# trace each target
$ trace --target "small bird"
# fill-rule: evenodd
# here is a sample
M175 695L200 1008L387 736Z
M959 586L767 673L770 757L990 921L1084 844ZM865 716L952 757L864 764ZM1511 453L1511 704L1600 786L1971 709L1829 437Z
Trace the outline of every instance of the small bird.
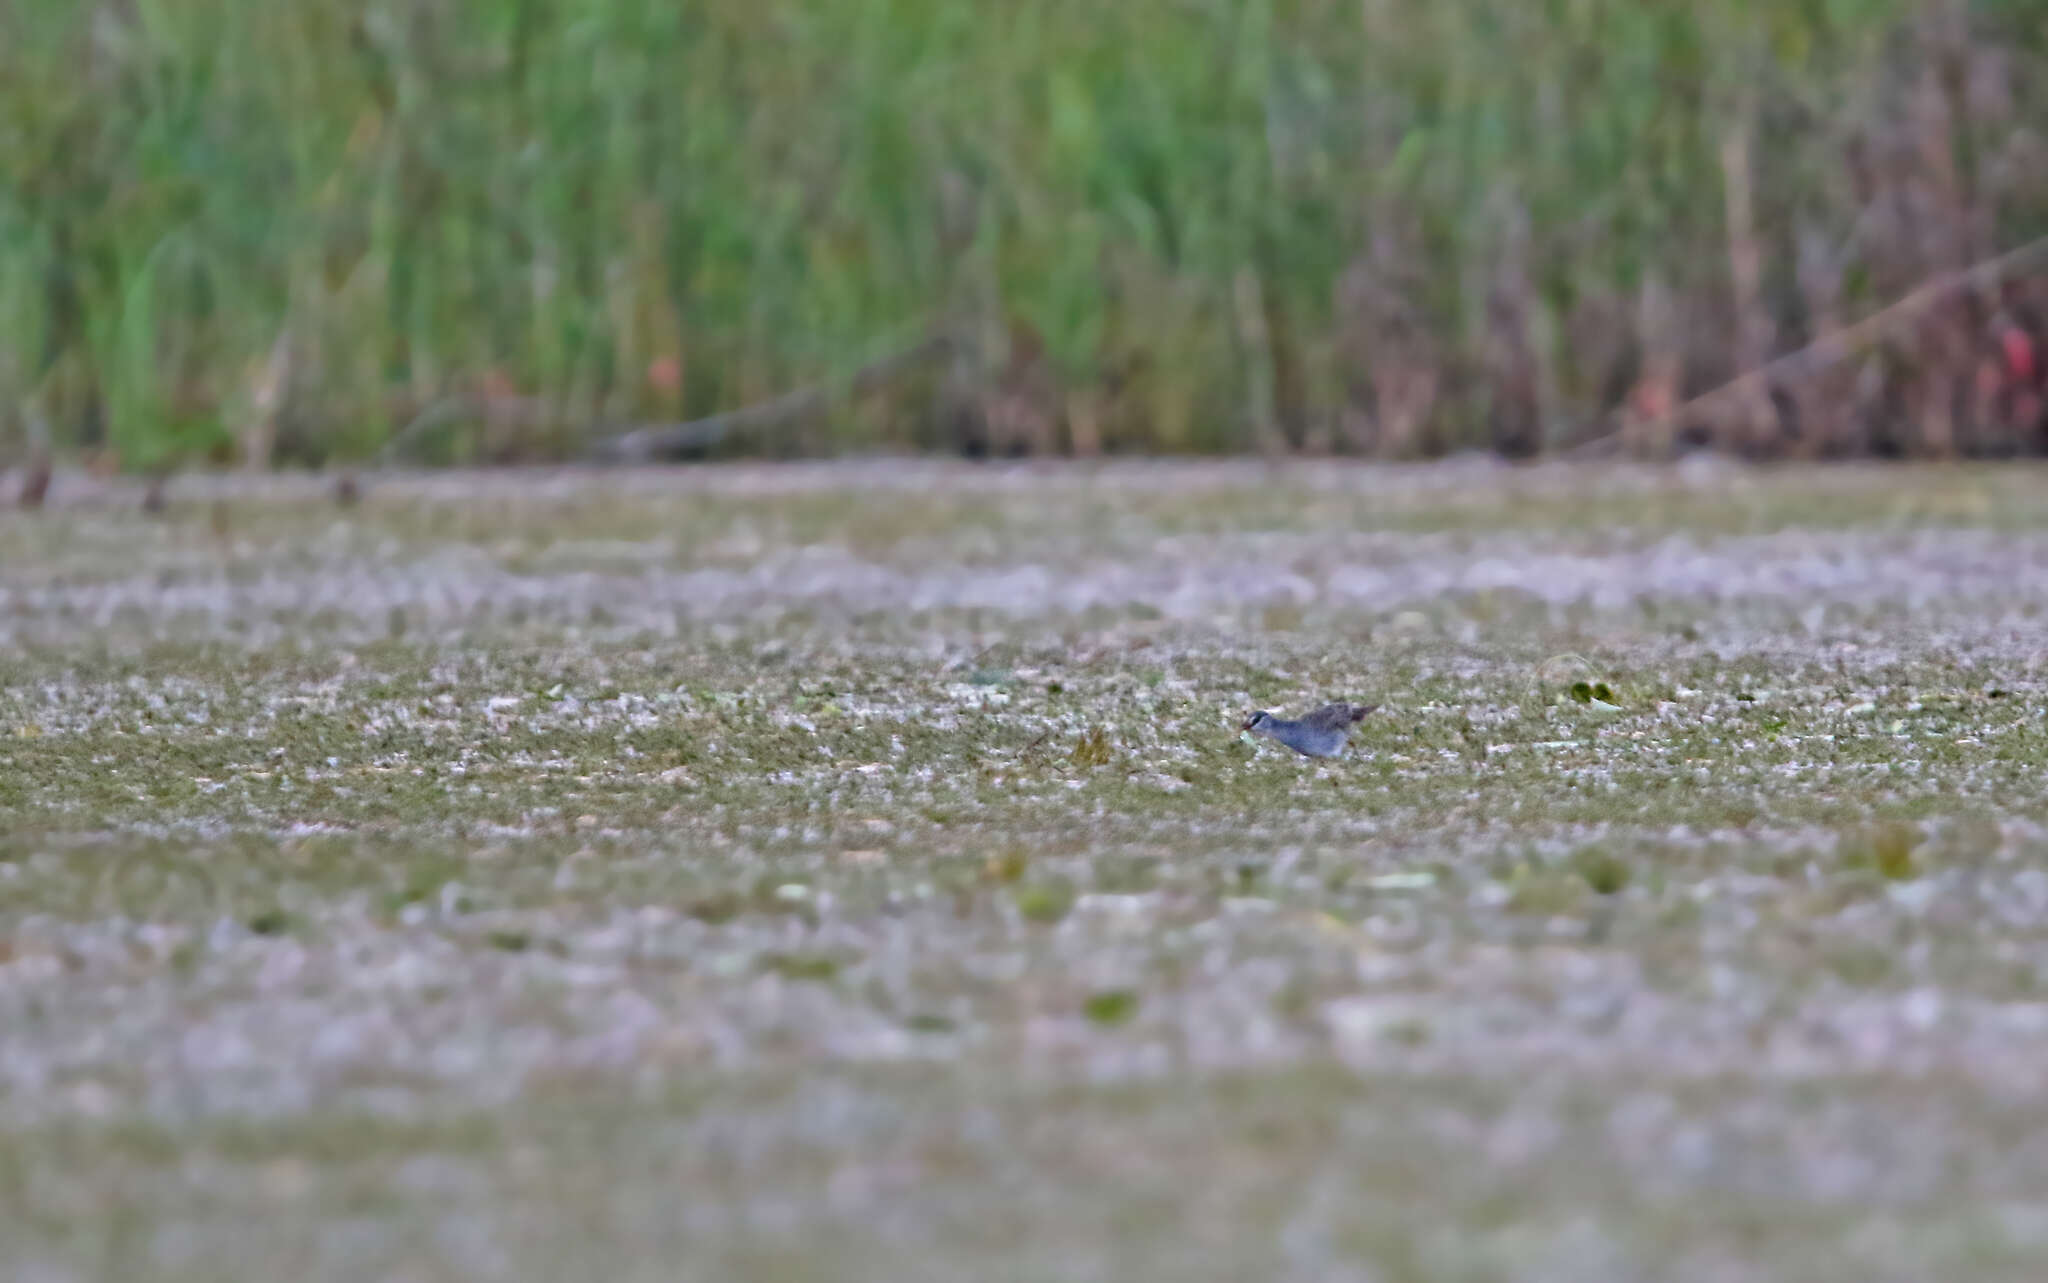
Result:
M1242 725L1241 729L1272 738L1301 754L1314 757L1334 757L1342 754L1353 726L1376 709L1378 705L1356 705L1334 701L1315 709L1298 720L1281 719L1266 711L1255 711Z

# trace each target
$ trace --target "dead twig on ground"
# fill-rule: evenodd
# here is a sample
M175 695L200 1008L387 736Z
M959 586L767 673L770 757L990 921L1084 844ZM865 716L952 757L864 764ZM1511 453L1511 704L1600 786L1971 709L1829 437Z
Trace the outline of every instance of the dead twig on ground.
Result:
M466 419L485 419L498 423L537 427L546 423L556 414L555 408L541 398L494 396L465 394L443 397L424 408L382 446L374 457L372 467L381 468L402 457L414 441L432 429Z
M916 367L948 353L952 341L944 335L936 335L864 366L837 382L822 382L752 405L687 422L638 424L595 444L591 455L604 463L641 463L687 455L715 446L736 434L778 428L822 414L836 401L870 392Z
M1901 325L1960 293L1990 287L2016 275L2048 265L2048 237L2043 237L1999 256L1932 279L1894 303L1859 322L1836 331L1673 407L1642 427L1642 440L1666 440L1686 419L1725 404L1767 395L1772 385L1817 373L1875 345ZM1630 429L1627 424L1566 450L1567 459L1605 454L1621 441Z
M825 381L752 405L686 422L598 425L597 431L606 434L589 448L588 456L597 462L631 464L683 457L704 451L736 435L780 428L820 415L837 402L875 390L898 377L953 350L951 338L937 334L866 365L837 380ZM465 419L484 419L502 425L541 426L556 419L560 409L544 398L457 393L428 404L378 450L371 466L379 469L401 459L418 439L434 429Z

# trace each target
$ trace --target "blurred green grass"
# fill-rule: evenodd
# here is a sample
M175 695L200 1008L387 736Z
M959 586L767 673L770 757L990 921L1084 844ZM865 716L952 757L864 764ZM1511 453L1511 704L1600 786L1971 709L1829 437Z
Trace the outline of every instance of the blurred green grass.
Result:
M746 448L774 454L915 448L1203 451L1336 446L1396 455L1474 446L1529 452L1585 435L1668 355L1690 388L1883 302L1922 278L2048 226L2037 152L2044 25L2036 5L1864 0L1642 6L1617 0L1148 0L991 6L944 0L433 0L80 4L29 0L0 16L0 445L40 436L145 469L202 459L364 457L445 398L528 407L523 414L474 413L420 450L470 461L569 454L597 424L706 415L844 372L935 328L963 340L953 367ZM1829 430L1845 452L2025 449L2031 427L2002 421L1971 434L1911 426L1893 443ZM1747 246L1762 262L1758 281L1731 286L1731 263ZM1728 192L1736 168L1753 196L1739 213Z

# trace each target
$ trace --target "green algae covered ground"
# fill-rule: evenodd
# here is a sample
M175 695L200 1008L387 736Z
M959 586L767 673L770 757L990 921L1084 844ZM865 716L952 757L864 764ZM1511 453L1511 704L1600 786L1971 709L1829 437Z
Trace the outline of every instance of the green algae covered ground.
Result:
M1164 464L1010 469L907 463L371 478L360 506L339 509L309 480L189 479L154 519L127 489L63 477L49 511L0 514L0 1269L10 1279L656 1279L2037 1280L2048 1267L2048 472L2000 470L1513 469L1460 460L1421 468ZM1328 698L1381 702L1342 761L1312 763L1237 733L1244 713Z

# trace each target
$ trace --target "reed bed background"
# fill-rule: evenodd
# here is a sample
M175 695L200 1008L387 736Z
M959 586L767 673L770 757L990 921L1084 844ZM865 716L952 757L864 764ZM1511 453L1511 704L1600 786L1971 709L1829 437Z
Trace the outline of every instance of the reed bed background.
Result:
M389 457L477 462L574 456L625 425L693 419L784 397L786 409L699 445L767 455L915 449L1015 452L1552 452L1606 434L1652 454L1702 439L1757 455L2010 454L2041 450L2048 280L2024 274L1954 296L1824 368L1683 422L1666 413L1690 394L1832 333L1931 279L2048 233L2048 6L2031 0L1723 0L1675 6L1604 0L1053 0L1018 5L932 0L178 0L0 3L0 460L51 448L132 469Z

